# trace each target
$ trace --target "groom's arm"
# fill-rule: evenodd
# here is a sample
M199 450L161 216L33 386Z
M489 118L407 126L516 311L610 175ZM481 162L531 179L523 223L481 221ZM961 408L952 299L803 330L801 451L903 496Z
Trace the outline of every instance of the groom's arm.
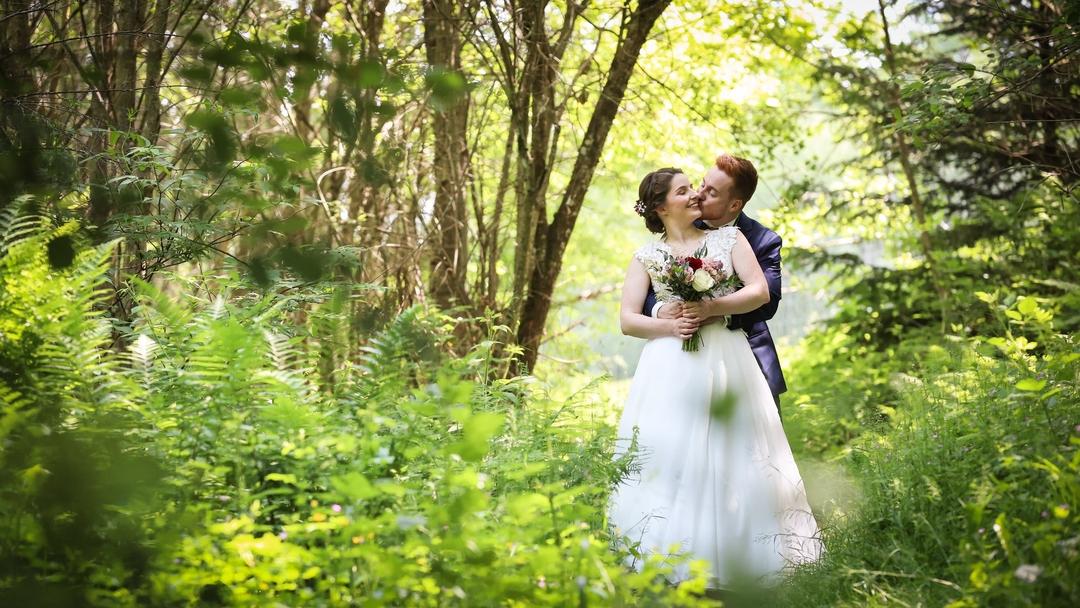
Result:
M657 301L654 289L653 289L650 283L644 303L642 311L642 315L653 317L653 309L655 306Z
M773 232L772 237L756 251L758 261L765 276L770 296L770 302L751 312L732 316L731 326L745 329L754 323L767 321L773 318L777 310L781 296L781 255L782 239Z
M681 315L682 305L679 301L665 303L657 299L654 291L650 284L643 307L642 314L646 316L663 319L673 319Z

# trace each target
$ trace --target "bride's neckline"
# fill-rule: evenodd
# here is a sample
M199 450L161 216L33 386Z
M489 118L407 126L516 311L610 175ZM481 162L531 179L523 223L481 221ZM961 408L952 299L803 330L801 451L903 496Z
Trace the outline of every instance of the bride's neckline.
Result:
M667 241L666 237L661 237L659 244L667 248L673 255L688 256L699 250L703 246L705 245L709 235L709 231L700 231L704 233L696 242L693 246L685 249L681 248L677 250Z

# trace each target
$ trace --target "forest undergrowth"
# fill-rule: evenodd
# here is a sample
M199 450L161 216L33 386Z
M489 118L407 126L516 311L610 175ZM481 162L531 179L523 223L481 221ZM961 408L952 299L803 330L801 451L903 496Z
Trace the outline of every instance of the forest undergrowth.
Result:
M567 400L555 400L530 377L502 379L494 373L492 342L484 342L461 358L446 355L456 320L429 310L408 308L368 340L363 358L328 369L323 364L351 321L341 310L358 288L329 283L302 285L263 294L231 276L188 280L179 299L147 284L133 283L134 317L125 324L102 314L103 283L115 243L83 247L74 222L57 228L41 217L7 214L0 263L0 460L0 564L0 597L5 605L125 606L380 605L438 606L699 605L703 578L674 587L663 582L671 564L650 563L638 574L622 564L633 555L612 549L603 508L609 488L633 463L613 458L613 429L595 416L595 391L586 388ZM73 241L80 253L64 259Z
M182 278L181 298L133 281L133 318L123 322L101 313L113 243L94 246L81 242L77 223L56 226L42 216L6 213L0 259L0 374L2 597L8 605L186 605L631 606L710 605L701 577L674 587L663 580L669 564L650 563L640 574L625 567L634 549L617 549L605 525L604 505L610 489L635 463L613 459L614 430L593 386L560 400L531 376L500 378L492 339L461 357L448 356L456 319L428 309L408 308L370 338L359 361L328 357L348 334L346 304L360 288L337 283L294 284L266 293L235 276ZM888 355L856 354L841 322L810 335L792 375L796 390L785 397L787 433L805 459L829 459L851 477L856 493L822 514L828 556L771 593L729 597L730 605L849 606L1068 606L1080 601L1080 416L1075 343L1055 330L1053 300L979 292L976 297L999 326L997 335L940 338L913 331ZM810 487L815 504L830 504L827 488Z

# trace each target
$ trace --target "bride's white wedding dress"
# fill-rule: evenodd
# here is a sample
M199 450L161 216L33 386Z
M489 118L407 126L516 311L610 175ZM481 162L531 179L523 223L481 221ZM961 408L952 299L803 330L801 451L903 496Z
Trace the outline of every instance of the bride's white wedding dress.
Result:
M617 534L626 536L643 554L684 555L710 562L710 587L723 587L747 577L769 584L790 565L817 560L823 551L818 526L808 504L803 483L791 451L772 396L743 331L727 329L721 321L701 328L702 345L698 352L683 352L680 338L666 337L649 340L641 354L619 426L617 456L624 454L636 429L639 470L617 487L610 502L609 519ZM725 227L706 233L707 257L719 259L730 272L737 228ZM662 251L670 252L664 242L649 243L634 254L653 274L662 262ZM658 300L672 300L671 294L653 278ZM675 570L675 580L689 576L685 564Z

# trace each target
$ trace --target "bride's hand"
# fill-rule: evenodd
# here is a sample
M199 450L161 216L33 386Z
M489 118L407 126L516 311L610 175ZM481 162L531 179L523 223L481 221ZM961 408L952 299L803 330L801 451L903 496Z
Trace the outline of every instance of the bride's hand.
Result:
M687 302L683 303L681 317L689 320L699 325L705 323L710 316L707 311L704 302L698 301L693 302Z
M672 334L676 337L680 338L684 340L688 339L699 329L699 323L692 321L684 316L672 320Z

